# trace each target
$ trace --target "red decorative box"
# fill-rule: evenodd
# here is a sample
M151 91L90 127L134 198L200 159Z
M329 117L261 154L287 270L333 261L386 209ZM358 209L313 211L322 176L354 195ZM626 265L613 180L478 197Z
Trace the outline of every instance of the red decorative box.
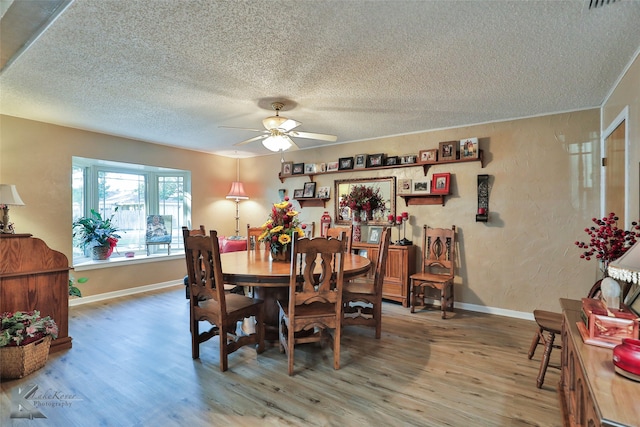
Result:
M608 310L604 302L598 299L583 298L581 315L582 319L577 325L582 337L583 341L587 344L610 348L612 348L622 343L623 338L637 339L639 336L639 327L640 319L625 306L623 304L621 310Z

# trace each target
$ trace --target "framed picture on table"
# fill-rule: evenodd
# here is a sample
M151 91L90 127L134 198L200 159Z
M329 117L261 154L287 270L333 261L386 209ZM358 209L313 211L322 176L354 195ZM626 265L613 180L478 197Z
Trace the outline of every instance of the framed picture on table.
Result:
M369 227L369 235L367 243L374 244L379 244L382 232L382 227L376 226L371 226L373 227Z

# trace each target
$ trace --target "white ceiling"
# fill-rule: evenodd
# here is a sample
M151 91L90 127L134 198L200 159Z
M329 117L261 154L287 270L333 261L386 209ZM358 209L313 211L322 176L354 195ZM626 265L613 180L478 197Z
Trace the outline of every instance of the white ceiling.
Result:
M303 122L297 130L338 135L338 143L599 106L640 50L640 0L617 0L589 9L589 0L534 1L517 0L473 1L418 0L414 1L314 0L301 1L143 0L77 0L71 1L31 45L13 58L0 74L0 113L7 115L179 147L238 157L270 154L259 141L236 148L232 144L256 136L256 132L218 128L228 126L262 129L261 120L272 114L271 101L286 100L282 115ZM16 0L2 18L3 31L10 31L11 10L18 2L39 0ZM306 139L295 139L301 149L330 143Z

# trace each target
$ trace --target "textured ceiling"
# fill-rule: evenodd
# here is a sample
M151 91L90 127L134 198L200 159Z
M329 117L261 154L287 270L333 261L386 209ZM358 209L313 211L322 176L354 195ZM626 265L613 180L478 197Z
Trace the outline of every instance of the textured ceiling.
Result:
M224 126L262 129L261 120L272 113L270 102L285 99L283 115L303 123L297 130L338 135L337 143L599 106L640 49L640 0L621 0L590 9L588 0L538 1L511 0L493 1L313 1L77 0L71 1L30 46L13 58L0 74L0 113L7 115L229 156L248 156L270 154L259 141L236 148L233 144L258 134L250 131L218 128ZM330 143L306 139L295 139L301 149ZM1 19L6 28L12 7L26 0L16 0Z

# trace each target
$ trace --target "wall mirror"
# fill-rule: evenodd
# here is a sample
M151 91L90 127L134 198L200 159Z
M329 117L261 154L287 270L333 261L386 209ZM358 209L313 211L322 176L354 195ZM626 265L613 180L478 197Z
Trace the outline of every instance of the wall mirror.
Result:
M371 218L365 223L372 225L388 225L388 216L392 214L395 216L396 208L396 177L381 177L379 178L368 178L337 180L334 182L335 186L335 212L334 216L336 224L343 224L349 225L352 221L352 213L350 208L340 206L343 196L348 195L353 187L363 185L375 189L379 189L380 194L385 202L385 209L374 212L372 220Z

